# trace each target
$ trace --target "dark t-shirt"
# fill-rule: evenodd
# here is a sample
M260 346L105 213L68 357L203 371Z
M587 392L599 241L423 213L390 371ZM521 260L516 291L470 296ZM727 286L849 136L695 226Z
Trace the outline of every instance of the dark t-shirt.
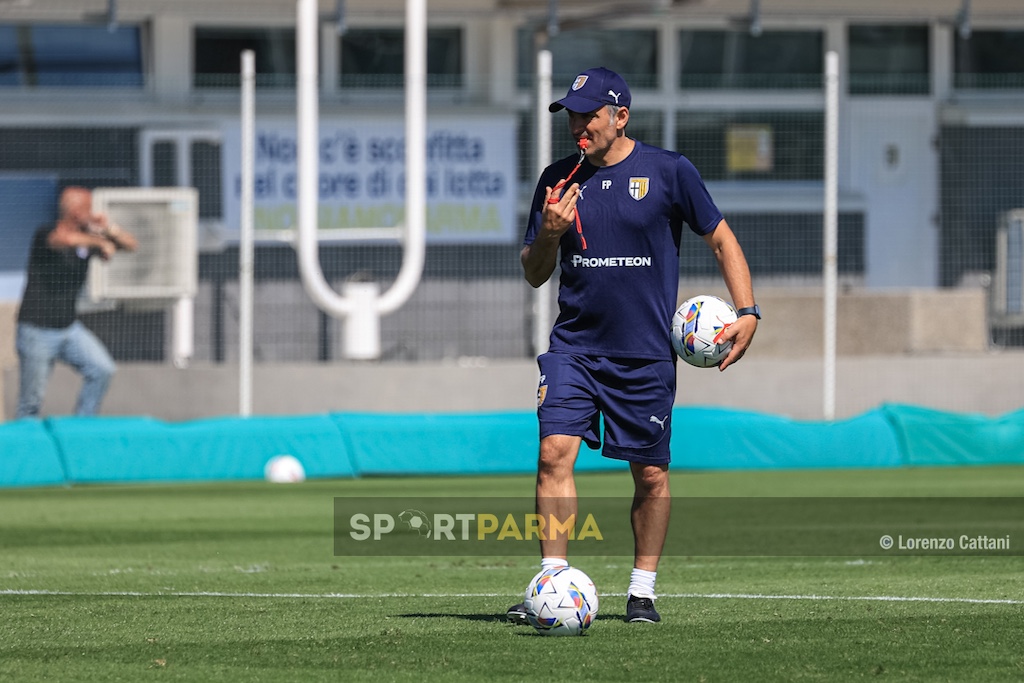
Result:
M576 207L587 246L584 251L577 229L571 227L560 239L560 313L550 336L550 351L611 357L665 360L674 358L670 340L671 319L677 305L680 243L683 223L700 236L715 230L722 218L694 165L680 154L637 142L630 156L615 165L598 168L585 161L571 181L581 185L581 194ZM552 187L573 169L576 155L551 164L542 175L536 190L524 243L532 244L540 228L546 187Z
M17 321L47 328L64 328L70 326L76 318L76 301L87 276L90 252L85 248L60 250L54 250L47 245L47 237L55 227L51 224L39 227L34 235L30 251L26 285Z

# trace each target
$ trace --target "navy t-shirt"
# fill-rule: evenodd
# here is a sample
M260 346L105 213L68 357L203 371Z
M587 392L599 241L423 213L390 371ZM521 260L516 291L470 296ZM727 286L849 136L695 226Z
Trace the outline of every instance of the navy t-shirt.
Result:
M680 244L683 222L698 236L714 231L722 218L694 165L681 154L636 142L632 154L617 164L597 168L585 160L568 184L579 182L582 191L576 206L586 244L585 251L576 228L572 225L560 240L559 314L550 337L550 351L614 357L664 360L674 358L670 340L671 319L677 304ZM545 190L569 174L579 157L575 155L551 164L542 174L534 196L524 244L531 245L540 229Z

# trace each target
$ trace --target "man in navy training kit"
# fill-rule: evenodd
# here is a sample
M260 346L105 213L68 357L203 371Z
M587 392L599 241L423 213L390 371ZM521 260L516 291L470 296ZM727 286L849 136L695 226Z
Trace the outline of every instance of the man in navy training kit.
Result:
M718 368L723 371L742 357L754 337L760 314L754 298L748 265L737 239L712 200L696 168L681 154L653 147L626 136L631 98L627 83L617 74L602 67L579 73L565 97L549 105L550 112L566 109L570 132L581 148L580 155L559 160L544 170L536 188L521 256L526 279L534 288L542 285L560 265L559 314L551 333L549 351L539 357L538 411L540 443L536 489L537 513L544 519L566 520L578 513L573 469L582 441L594 450L602 446L600 423L604 417L603 456L629 461L635 488L631 512L635 559L628 590L626 620L632 622L660 622L654 605L656 572L667 532L670 514L669 476L671 420L676 384L676 358L670 342L670 322L677 306L680 245L684 223L710 246L740 318L723 333L733 348ZM568 537L563 534L541 540L542 570L567 565ZM508 620L526 623L524 604L508 609Z

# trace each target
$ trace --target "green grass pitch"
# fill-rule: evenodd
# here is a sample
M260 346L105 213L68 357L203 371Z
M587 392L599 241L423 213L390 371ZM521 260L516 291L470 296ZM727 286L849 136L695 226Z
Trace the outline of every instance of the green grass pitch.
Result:
M531 476L323 481L292 485L253 483L84 487L2 491L0 502L0 681L537 681L791 681L796 680L1007 681L1024 679L1024 557L665 557L658 575L662 624L627 624L622 622L631 557L585 557L577 562L595 581L602 596L599 617L586 638L545 638L501 619L537 569L537 557L338 557L333 554L333 501L336 496L531 496ZM674 496L1024 496L1024 467L982 467L861 471L722 473L673 473ZM625 473L581 475L578 479L581 495L626 496L632 488Z

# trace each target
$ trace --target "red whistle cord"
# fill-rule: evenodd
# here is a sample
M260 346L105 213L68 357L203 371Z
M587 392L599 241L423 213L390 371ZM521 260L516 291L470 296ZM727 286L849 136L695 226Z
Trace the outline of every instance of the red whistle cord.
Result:
M564 187L580 167L585 157L585 151L589 142L587 138L579 138L577 142L580 152L580 158L572 170L565 179L556 184L554 188L556 192ZM575 211L575 220L577 232L580 237L581 247L582 251L587 249L587 243L583 233L578 208ZM548 204L554 204L558 202L560 198L555 196L548 198Z

